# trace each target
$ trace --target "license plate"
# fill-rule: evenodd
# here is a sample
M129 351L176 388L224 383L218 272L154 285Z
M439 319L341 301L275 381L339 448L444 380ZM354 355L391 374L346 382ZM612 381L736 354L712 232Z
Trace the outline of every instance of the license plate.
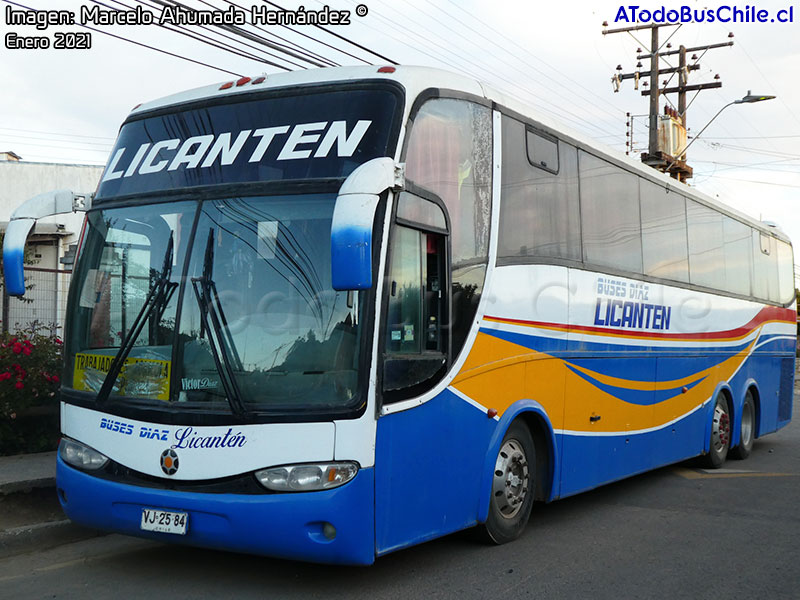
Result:
M188 520L188 513L167 511L152 509L142 509L142 515L140 528L147 531L151 531L182 535L186 535Z

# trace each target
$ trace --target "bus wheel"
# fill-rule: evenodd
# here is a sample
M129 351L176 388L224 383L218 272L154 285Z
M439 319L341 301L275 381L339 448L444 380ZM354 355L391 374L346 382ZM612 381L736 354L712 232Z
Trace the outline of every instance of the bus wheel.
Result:
M529 430L525 424L520 421L515 421L504 436L495 464L488 518L484 526L486 533L492 542L499 544L507 543L519 537L528 521L534 498L536 465L535 446Z
M730 444L730 434L731 426L729 406L726 396L721 391L716 399L712 420L712 425L710 447L709 452L705 457L704 462L706 467L715 469L720 468L726 459Z
M754 402L752 392L748 389L742 407L739 445L731 450L731 457L742 460L747 458L750 454L754 443L755 431L755 413Z

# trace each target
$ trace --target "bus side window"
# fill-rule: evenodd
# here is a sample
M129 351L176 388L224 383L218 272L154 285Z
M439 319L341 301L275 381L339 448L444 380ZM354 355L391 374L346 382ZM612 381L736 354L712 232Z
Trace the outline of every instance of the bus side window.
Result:
M438 380L437 373L443 374L446 364L447 332L444 326L446 321L445 252L445 234L421 230L396 224L392 245L392 253L387 283L388 290L383 385L386 402L397 401L423 392Z
M406 150L406 180L416 187L436 195L446 208L449 221L449 254L450 266L448 276L452 296L451 335L450 350L454 358L461 350L469 334L483 289L488 255L491 205L492 163L492 117L490 108L466 100L447 98L434 98L424 103L414 117Z

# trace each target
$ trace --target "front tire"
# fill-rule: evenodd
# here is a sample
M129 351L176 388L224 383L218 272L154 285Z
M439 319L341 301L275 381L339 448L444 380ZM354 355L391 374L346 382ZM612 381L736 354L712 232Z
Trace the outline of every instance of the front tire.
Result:
M724 393L720 392L717 396L714 409L712 416L712 422L710 446L708 454L704 458L704 465L708 468L716 469L721 467L725 461L727 457L730 445L730 434L731 426L730 413L728 401Z
M752 392L748 389L742 407L739 443L736 447L731 450L731 456L736 459L742 460L747 458L751 453L755 437L755 405Z
M525 424L516 420L505 434L497 456L492 484L488 518L484 526L485 532L490 540L496 544L503 544L511 541L520 536L529 519L534 498L536 466L535 446L529 430Z

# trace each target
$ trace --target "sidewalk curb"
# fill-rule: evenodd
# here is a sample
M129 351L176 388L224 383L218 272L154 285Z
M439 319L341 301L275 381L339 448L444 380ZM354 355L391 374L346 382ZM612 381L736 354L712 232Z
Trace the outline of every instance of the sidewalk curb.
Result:
M39 551L61 545L104 535L107 533L97 530L91 529L78 525L67 519L64 520L33 524L0 531L0 559L35 551Z
M0 495L8 495L21 492L28 492L34 489L45 488L55 488L55 477L45 477L43 478L9 482L0 484Z

